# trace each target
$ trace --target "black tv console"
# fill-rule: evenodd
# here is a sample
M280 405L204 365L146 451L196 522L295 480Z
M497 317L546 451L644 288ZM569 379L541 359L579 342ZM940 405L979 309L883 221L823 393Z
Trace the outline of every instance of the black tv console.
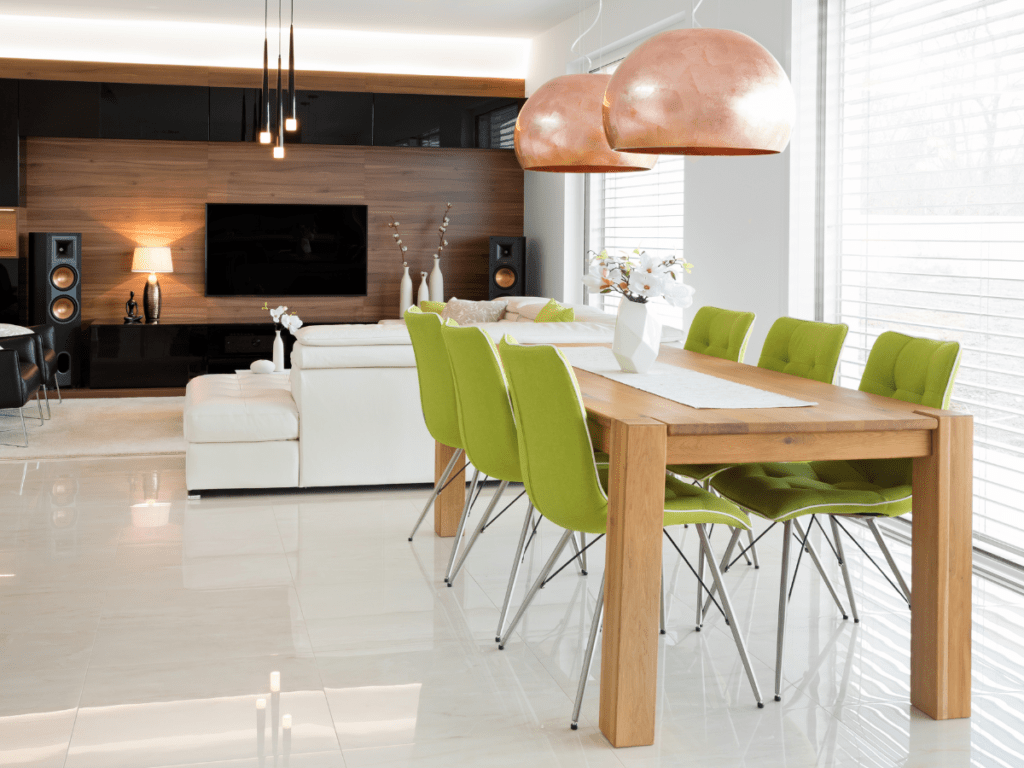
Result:
M88 329L88 367L85 378L91 389L182 388L194 377L211 373L228 373L247 368L256 359L271 359L274 336L272 323L252 324L209 323L205 324L107 324L93 322ZM282 331L286 355L290 355L294 339L288 332Z

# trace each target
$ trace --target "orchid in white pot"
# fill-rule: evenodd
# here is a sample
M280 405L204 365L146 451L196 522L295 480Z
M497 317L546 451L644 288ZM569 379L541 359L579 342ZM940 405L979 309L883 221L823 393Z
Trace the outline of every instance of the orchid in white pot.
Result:
M684 283L684 276L694 265L673 256L657 257L635 248L633 252L611 257L606 250L592 255L588 274L583 278L586 286L603 294L618 293L626 300L620 302L613 342L613 352L621 368L626 372L644 373L650 370L657 357L661 340L661 325L649 310L648 303L651 298L664 297L668 303L677 308L686 308L692 304L694 289Z
M271 310L265 302L263 308L268 310L275 327L275 339L273 345L273 359L275 371L282 371L286 369L284 344L281 336L281 330L286 329L294 335L304 322L293 312L287 315L287 306L279 306Z

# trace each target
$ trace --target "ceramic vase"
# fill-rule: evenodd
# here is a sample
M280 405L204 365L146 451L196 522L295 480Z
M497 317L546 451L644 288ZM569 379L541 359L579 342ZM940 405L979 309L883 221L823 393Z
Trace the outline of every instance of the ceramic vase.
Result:
M428 276L427 272L421 272L421 280L417 295L417 305L420 306L426 301L430 301L430 297L428 285Z
M435 302L444 302L444 289L443 276L439 264L439 254L434 254L434 264L429 279L429 300Z
M651 369L658 355L661 339L661 324L649 310L649 304L635 302L623 299L619 305L614 334L612 350L622 370L631 373L646 373Z
M408 266L404 265L404 270L400 286L399 317L404 317L405 312L412 306L413 300L413 288Z
M273 356L274 370L278 372L285 370L285 350L284 343L281 337L281 330L277 329L275 332L275 338L273 344Z

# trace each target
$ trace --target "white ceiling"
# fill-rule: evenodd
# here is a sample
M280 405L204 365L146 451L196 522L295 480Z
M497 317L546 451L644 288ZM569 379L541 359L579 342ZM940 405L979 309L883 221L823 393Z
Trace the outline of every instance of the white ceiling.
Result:
M581 0L295 0L296 27L387 32L530 38L556 25L578 11ZM264 4L258 0L38 0L30 4L22 0L0 0L0 15L103 19L127 21L168 21L234 24L249 26L262 25ZM286 25L291 0L283 0ZM277 3L270 0L272 19L276 18ZM582 0L585 7L593 0Z

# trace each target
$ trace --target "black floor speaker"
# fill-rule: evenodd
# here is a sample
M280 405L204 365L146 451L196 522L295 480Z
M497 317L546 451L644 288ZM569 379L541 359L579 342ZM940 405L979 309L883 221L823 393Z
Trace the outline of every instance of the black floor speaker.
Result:
M489 299L495 299L507 296L524 296L526 288L526 237L510 237L492 236L490 240L489 259Z
M57 382L62 388L80 386L82 354L81 323L82 319L81 300L81 234L57 233L31 233L29 237L29 318L32 325L47 324L55 328L57 360Z

